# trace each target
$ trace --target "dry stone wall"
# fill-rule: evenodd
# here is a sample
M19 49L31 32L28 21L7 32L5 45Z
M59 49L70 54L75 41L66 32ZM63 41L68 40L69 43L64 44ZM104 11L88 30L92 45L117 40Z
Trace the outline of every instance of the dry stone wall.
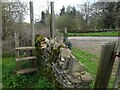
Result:
M64 43L58 41L54 38L55 39L49 39L45 37L40 35L41 36L37 36L35 42L36 40L36 45L35 43L37 55L38 59L39 73L44 76L48 78L52 83L55 87L62 87L83 88L89 88L89 84L92 82L92 78L91 76L87 71L83 64L81 63L73 56L71 51L66 47Z

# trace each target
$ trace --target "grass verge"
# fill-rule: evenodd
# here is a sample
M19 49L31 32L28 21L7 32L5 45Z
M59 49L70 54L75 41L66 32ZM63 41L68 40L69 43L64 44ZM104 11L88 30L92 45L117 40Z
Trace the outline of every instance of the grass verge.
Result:
M72 51L72 52L77 59L82 63L83 63L86 68L88 71L93 77L94 81L93 82L90 86L92 88L94 88L94 83L97 72L98 65L99 61L99 59L98 55L89 53L86 51L81 50L77 48L73 48ZM113 78L111 78L109 84L109 86L107 87L112 88L113 82L114 81Z
M3 57L2 60L2 76L3 88L52 88L52 85L51 84L46 78L42 77L36 73L37 74L32 74L24 75L16 74L15 71L15 58L13 57Z
M120 36L120 31L119 33L116 31L113 31L109 32L100 32L88 33L68 33L68 36L107 36L105 37L110 36Z
M13 57L3 57L2 60L2 74L3 88L31 88L29 87L34 88L52 88L52 86L50 82L44 77L39 76L41 75L35 74L23 75L15 74L15 58ZM88 51L79 50L78 48L74 48L73 47L72 52L79 61L83 63L90 74L92 75L94 80L95 80L96 75L97 71L97 70L99 59L98 55L93 54L86 52ZM112 87L113 81L113 79L111 79L110 82L109 87ZM94 86L94 81L91 85L91 88L95 87Z

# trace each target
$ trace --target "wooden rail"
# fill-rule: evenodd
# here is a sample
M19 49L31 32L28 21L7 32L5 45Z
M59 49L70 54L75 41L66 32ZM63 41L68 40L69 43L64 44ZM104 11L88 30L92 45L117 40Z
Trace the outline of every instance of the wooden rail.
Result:
M18 47L14 49L18 50L31 50L36 48L34 47Z
M16 72L19 74L27 74L38 70L38 68L26 68L28 69L23 69Z
M37 59L37 57L35 56L30 56L28 57L20 58L16 58L16 61L22 61L26 60Z

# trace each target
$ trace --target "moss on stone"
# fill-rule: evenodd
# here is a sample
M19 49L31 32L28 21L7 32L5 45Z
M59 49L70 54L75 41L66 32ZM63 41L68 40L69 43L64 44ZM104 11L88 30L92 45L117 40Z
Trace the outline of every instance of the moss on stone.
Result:
M36 53L37 57L38 67L39 71L38 71L40 75L45 77L48 78L51 83L52 83L53 87L61 87L61 86L58 81L57 81L55 76L53 72L51 67L49 66L48 65L48 64L52 65L52 62L54 62L54 64L59 57L60 51L60 46L58 45L55 46L55 44L51 43L48 45L47 46L49 47L45 48L40 47L43 46L40 44L44 43L48 44L45 42L45 38L47 38L42 35L38 35L37 37L36 35L35 41ZM55 40L54 42L56 43Z

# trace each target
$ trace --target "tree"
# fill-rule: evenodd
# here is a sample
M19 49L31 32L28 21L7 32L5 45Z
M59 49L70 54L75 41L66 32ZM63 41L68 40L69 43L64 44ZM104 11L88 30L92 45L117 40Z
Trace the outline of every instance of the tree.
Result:
M46 18L45 13L43 10L41 13L41 23L44 24L45 24L45 16Z
M84 18L84 29L87 29L89 27L90 15L91 11L90 13L90 3L88 2L84 3L83 5L79 5L80 9L80 11L82 14Z
M65 13L65 7L63 6L61 10L60 8L60 16L64 15Z
M120 14L118 14L120 9L120 2L97 2L93 4L92 7L93 13L92 14L93 18L96 18L97 16L97 20L95 21L100 21L95 23L99 23L100 27L103 28L113 28L114 29L115 28L117 24L116 20L119 18L116 18L120 16Z
M77 8L73 7L71 12L73 16L76 16L76 9Z
M71 18L71 16L67 14L64 15L60 16L59 16L56 21L56 28L63 29L65 27L69 28L67 29L73 29L71 30L78 29L80 25L79 19Z
M68 6L67 9L66 14L67 14L74 17L75 15L76 17L76 12L77 12L75 7L73 6L74 7Z
M105 5L105 8L103 8L103 13L105 16L103 18L104 28L113 28L114 30L115 26L115 21L116 15L115 11L114 13L116 4L117 3L111 2L103 4Z
M20 37L20 43L23 44L19 46L23 46L25 42L26 46L29 46L30 44L30 37L31 35L27 32L29 32L29 28L24 27L26 28L23 27L25 26L24 19L25 15L27 12L27 5L25 3L19 2L2 2L2 8L1 6L2 10L2 34L3 48L2 46L3 53L4 55L8 54L6 55L13 55L15 52L14 53L15 49L14 51L15 46L14 48L15 44L14 33L15 30L20 32L21 35L19 35ZM24 36L24 40L23 38Z
M102 22L103 18L102 20L103 16L101 9L102 5L99 3L94 3L90 5L89 10L89 28L93 28L94 29L99 28L103 28L103 20Z
M20 24L18 23L24 20L24 16L26 13L26 7L27 7L25 3L15 2L2 2L2 26L3 32L2 30L3 35L2 33L2 39L5 39L9 37L9 36L13 36L14 32L13 34L15 28L14 25L16 24L17 26L17 23Z
M35 25L37 28L38 29L44 28L44 27L48 28L50 24L50 12L49 14L48 10L44 11L42 11L41 14L41 18L36 19Z
M75 7L67 6L66 10L66 12L64 7L61 7L63 8L59 11L62 11L60 13L60 17L59 15L56 21L56 28L63 29L61 28L67 27L69 29L73 29L71 30L78 29L80 26L80 21L81 17L78 17L77 13L78 14L80 13L78 12L77 11Z

